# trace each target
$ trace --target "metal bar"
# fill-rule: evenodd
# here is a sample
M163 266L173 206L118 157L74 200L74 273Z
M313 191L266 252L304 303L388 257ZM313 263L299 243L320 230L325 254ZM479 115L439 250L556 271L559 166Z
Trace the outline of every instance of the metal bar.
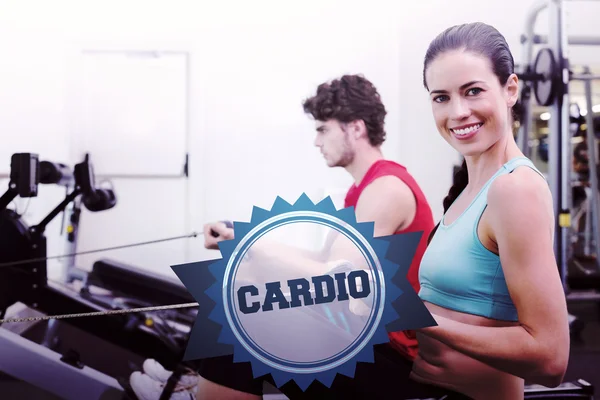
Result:
M67 212L63 213L63 224L65 221L70 228L69 230L61 229L61 233L65 238L65 249L64 254L72 254L77 252L77 246L79 235L79 223L81 216L81 198L76 198L71 204ZM75 265L75 257L66 257L61 263L61 279L63 283L70 283L74 280L85 282L85 277L77 274L77 269Z
M571 159L572 155L571 144L570 118L569 73L568 46L568 38L566 22L567 21L564 2L561 0L555 0L560 25L557 25L558 30L557 35L558 51L556 55L558 59L556 60L561 69L560 71L562 80L560 84L559 97L562 93L562 98L558 105L561 113L560 146L560 152L559 157L561 164L560 168L561 206L560 212L570 216L572 206ZM568 224L561 224L560 234L561 238L561 249L559 262L561 275L563 278L563 288L567 287L569 261L572 255L573 248L570 244L571 228L570 220Z
M572 74L570 77L571 80L592 81L590 80L600 80L600 75L587 74L583 73L585 74ZM586 69L588 68L586 67L585 67Z
M592 89L590 80L585 80L585 90L586 104L589 111L586 115L588 155L589 160L588 163L590 172L591 194L589 212L592 216L591 221L593 225L593 235L595 242L596 263L600 269L600 229L598 221L600 214L598 199L598 180L597 165L598 161L597 148L595 137L592 107ZM589 72L589 68L586 68L585 72Z
M596 46L600 46L600 37L592 36L568 36L568 45ZM548 37L545 35L540 35L536 34L532 36L529 36L533 38L532 41L533 44L546 44L548 41Z
M530 85L524 81L521 86L521 91L522 95L521 102L523 110L522 122L518 132L517 141L519 147L525 156L529 157L530 153L529 136L529 132L532 119L532 110L531 106L532 102ZM523 35L523 62L526 68L533 65L533 44L531 40L526 40L534 36L535 23L539 13L548 6L548 0L538 0L529 10L525 22L525 35Z
M64 211L65 207L77 197L82 193L79 189L75 189L73 192L66 196L64 200L58 205L36 226L32 227L32 231L37 232L37 234L43 233L45 230L47 225L60 213Z
M117 380L86 366L79 367L71 365L61 360L61 355L5 329L0 329L0 370L15 378L47 391L66 400L90 399L95 400L124 400L126 396Z
M585 209L586 214L585 223L586 223L584 235L584 256L591 256L591 239L593 227L592 216L593 212L592 211L591 190L587 187L585 191L587 198L585 202L586 206L586 211Z
M0 210L2 210L8 206L18 195L18 190L14 187L11 186L0 198Z
M575 292L567 294L566 299L569 301L593 301L600 300L600 293L599 293L595 291L587 291L583 292Z
M553 208L556 216L555 222L554 252L560 272L563 288L567 291L567 267L563 262L563 237L560 222L560 215L562 208L562 165L561 161L562 157L562 150L561 146L562 142L562 96L558 95L549 107L549 111L551 115L549 122L549 149L548 172L550 189L552 194ZM549 26L554 28L552 34L549 38L549 48L551 48L558 62L562 62L561 39L561 18L560 7L556 0L552 0L548 2L548 8Z
M525 28L525 34L523 35L524 45L524 56L523 61L526 66L531 65L533 61L533 40L532 40L535 36L534 29L538 14L548 6L550 0L539 0L531 6L526 17Z

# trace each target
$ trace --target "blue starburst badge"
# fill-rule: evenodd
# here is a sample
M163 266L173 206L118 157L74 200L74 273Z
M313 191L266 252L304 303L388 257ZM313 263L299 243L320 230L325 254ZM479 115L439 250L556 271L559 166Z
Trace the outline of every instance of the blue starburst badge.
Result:
M174 271L200 305L197 319L191 331L184 359L189 360L234 354L234 362L251 362L254 377L270 374L279 388L292 379L304 391L315 379L330 387L337 373L353 377L357 362L374 362L373 345L389 342L388 332L434 326L435 322L406 279L406 275L422 235L418 232L374 238L373 223L357 223L353 207L337 210L329 197L315 205L304 193L293 205L278 197L270 211L254 207L250 223L234 222L234 239L220 242L221 259L173 266ZM315 239L314 229L328 230L330 239L321 251L314 251L277 239L305 237Z

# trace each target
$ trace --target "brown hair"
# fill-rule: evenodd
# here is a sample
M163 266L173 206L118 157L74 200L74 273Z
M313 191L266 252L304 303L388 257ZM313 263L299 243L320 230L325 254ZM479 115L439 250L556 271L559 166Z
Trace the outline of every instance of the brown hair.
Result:
M345 75L330 82L323 83L318 86L316 95L305 100L303 106L305 113L310 114L318 121L337 120L342 123L347 123L357 120L364 121L367 131L370 144L376 147L385 141L386 137L384 126L384 120L387 112L381 100L380 95L374 85L361 75Z

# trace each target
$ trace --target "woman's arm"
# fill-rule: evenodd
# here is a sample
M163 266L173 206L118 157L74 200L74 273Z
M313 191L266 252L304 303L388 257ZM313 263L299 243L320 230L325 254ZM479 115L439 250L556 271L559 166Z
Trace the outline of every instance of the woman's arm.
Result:
M487 215L493 238L498 247L504 274L511 297L517 309L520 325L512 327L488 327L474 326L435 316L438 326L423 329L422 332L469 356L498 369L523 378L530 382L553 388L561 383L568 364L569 350L569 339L568 316L565 297L553 251L554 219L551 195L546 183L532 170L523 169L498 178L489 190Z

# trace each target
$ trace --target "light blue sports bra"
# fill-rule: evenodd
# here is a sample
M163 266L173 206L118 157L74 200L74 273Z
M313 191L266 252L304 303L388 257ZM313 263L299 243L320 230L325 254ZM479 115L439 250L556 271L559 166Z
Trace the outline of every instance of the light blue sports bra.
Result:
M510 297L499 256L484 247L477 235L477 227L487 204L487 193L492 182L499 176L510 173L520 166L530 167L544 177L528 158L519 157L511 160L502 166L486 183L465 211L450 225L444 224L445 214L422 258L419 271L420 290L419 297L423 300L448 309L498 320L518 321L517 311Z

